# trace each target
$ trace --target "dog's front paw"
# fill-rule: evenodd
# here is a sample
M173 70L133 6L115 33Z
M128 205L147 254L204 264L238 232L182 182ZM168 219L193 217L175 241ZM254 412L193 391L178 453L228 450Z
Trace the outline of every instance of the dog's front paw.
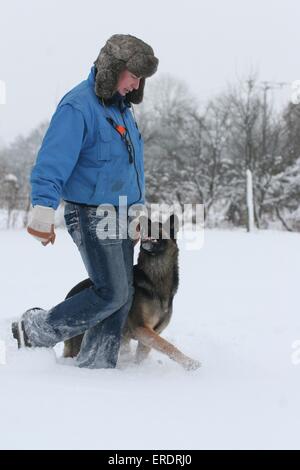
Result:
M188 358L183 365L186 371L187 370L196 370L200 368L202 363L197 360L193 360L195 359Z

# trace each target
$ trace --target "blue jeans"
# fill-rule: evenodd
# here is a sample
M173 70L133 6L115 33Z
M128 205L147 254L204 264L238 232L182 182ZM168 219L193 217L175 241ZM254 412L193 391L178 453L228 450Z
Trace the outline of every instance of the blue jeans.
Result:
M109 219L112 224L115 219L117 223L117 232L107 232L108 227L101 223L107 215L96 215L97 208L84 206L72 203L66 203L64 216L68 231L77 246L89 276L94 285L69 298L47 311L42 311L34 314L29 312L23 315L24 327L32 346L52 347L57 343L75 336L84 333L81 349L76 359L77 365L81 367L98 368L112 368L116 366L122 331L132 303L134 293L133 280L133 261L134 243L130 237L124 238L128 233L122 220L129 223L132 219L128 218L126 208L123 220L119 208L116 208L116 219L110 212ZM102 238L108 234L110 238Z

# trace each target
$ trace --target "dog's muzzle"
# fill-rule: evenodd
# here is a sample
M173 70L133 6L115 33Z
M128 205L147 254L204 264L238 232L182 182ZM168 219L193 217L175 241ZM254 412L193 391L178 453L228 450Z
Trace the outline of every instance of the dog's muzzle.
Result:
M141 240L141 247L145 252L146 250L149 254L153 254L154 256L155 252L154 251L158 242L158 240L156 239L146 238Z

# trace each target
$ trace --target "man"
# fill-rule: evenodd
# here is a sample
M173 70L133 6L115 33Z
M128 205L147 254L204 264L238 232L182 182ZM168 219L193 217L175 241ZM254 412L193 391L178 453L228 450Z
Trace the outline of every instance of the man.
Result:
M116 366L122 328L129 312L133 297L133 240L124 233L124 224L118 223L121 219L121 211L125 209L128 223L128 207L134 204L144 204L143 142L131 110L131 103L142 103L145 80L156 72L158 63L152 48L141 40L131 35L113 35L101 50L87 79L67 93L59 103L44 139L31 175L33 211L27 231L45 245L55 242L54 215L62 197L65 201L65 220L68 231L77 246L85 266L94 286L66 300L47 311L37 308L26 311L18 322L13 323L12 330L19 346L44 347L53 347L56 343L85 332L84 338L80 352L76 359L78 366L94 368L112 368ZM96 208L101 204L110 204L114 210L108 210L109 218L116 213L118 232L116 237L105 238L104 216ZM119 205L119 196L127 196L126 208Z

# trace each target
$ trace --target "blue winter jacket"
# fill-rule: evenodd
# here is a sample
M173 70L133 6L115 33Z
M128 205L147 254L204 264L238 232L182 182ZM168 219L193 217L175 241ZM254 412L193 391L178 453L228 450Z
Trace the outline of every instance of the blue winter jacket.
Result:
M95 67L93 66L87 80L83 81L64 96L59 103L44 138L31 174L30 180L32 187L32 205L39 205L57 208L61 198L70 201L92 205L107 203L119 206L119 195L127 196L127 205L135 203L144 204L144 184L143 141L130 109L131 105L117 92L114 96L114 103L106 106L99 100L94 91L95 79ZM113 125L114 123L127 129L127 144ZM128 142L132 149L132 163L128 149ZM114 120L109 122L108 118Z

